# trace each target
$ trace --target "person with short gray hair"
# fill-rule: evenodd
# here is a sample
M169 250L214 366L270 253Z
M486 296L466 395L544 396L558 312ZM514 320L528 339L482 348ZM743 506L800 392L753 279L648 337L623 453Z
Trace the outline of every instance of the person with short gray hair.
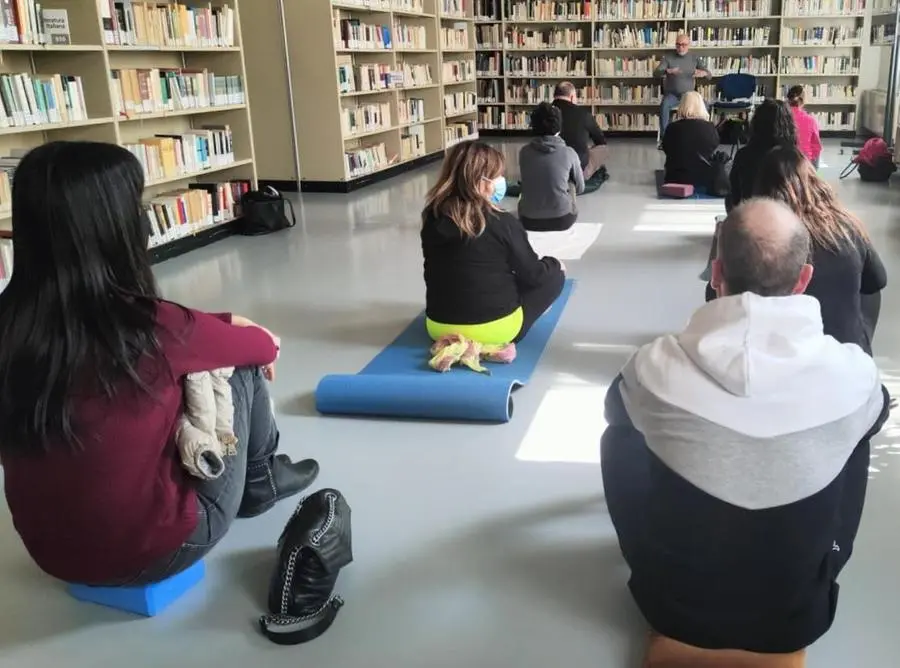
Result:
M663 79L662 90L663 96L660 106L660 139L664 136L673 111L677 108L684 93L695 90L695 80L699 78L710 78L711 74L701 58L696 54L690 52L690 36L684 33L679 33L676 37L674 52L667 53L661 59L654 71L654 75Z
M653 631L645 665L737 665L799 668L805 664L805 649L828 631L835 617L839 576L851 554L865 500L871 440L888 418L890 400L872 358L854 343L841 343L824 333L818 300L803 293L814 271L809 262L811 241L805 226L788 207L771 199L751 199L734 208L720 226L718 252L712 266L712 283L719 297L697 310L681 333L663 336L637 350L611 385L605 404L606 429L601 440L602 473L607 506L630 572L629 589Z

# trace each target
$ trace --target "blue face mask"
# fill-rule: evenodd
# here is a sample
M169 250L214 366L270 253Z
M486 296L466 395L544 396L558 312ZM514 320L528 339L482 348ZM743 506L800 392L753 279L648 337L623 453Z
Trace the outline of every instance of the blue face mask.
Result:
M494 204L499 205L505 197L507 190L507 182L504 176L500 176L492 181L493 187L493 192L489 200Z

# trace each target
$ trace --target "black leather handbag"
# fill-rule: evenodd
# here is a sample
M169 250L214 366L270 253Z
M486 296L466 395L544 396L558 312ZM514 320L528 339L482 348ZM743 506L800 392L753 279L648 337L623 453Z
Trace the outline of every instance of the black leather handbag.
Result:
M270 186L261 191L250 191L244 194L241 200L241 216L237 223L237 230L240 234L248 236L256 236L268 234L296 226L296 218L292 203L288 200L277 190Z
M351 525L350 520L351 510L344 496L338 490L325 488L301 500L278 540L278 561L270 586L268 604L271 614L262 616L258 622L264 635L276 644L287 645L301 644L317 638L331 626L344 602L333 592L340 570L352 562Z

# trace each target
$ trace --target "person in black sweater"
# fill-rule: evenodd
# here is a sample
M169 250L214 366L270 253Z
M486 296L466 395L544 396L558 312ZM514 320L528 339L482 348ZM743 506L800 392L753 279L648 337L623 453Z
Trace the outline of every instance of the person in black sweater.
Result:
M812 241L813 276L805 292L819 300L825 334L833 336L840 343L855 343L867 353L872 355L872 341L880 307L880 293L887 284L886 271L870 240L862 222L839 203L832 188L818 176L815 168L795 146L780 146L770 150L759 164L759 173L750 196L779 200L791 208L807 227ZM716 296L707 290L707 302Z
M605 165L608 160L608 149L606 140L593 115L590 107L582 107L577 104L576 88L571 82L565 81L558 84L555 89L553 105L561 110L562 116L562 126L560 135L567 145L576 151L579 157L585 181L593 181L601 183L609 177Z
M676 120L667 126L662 142L662 147L666 157L664 179L666 183L688 184L704 189L708 189L711 174L710 165L713 154L719 145L719 136L715 127L710 121L709 113L700 94L691 90L683 95L676 111Z
M520 341L539 317L553 304L562 291L565 277L563 264L555 257L537 257L518 218L498 207L505 193L504 160L499 151L481 142L463 142L448 151L437 182L429 192L422 215L421 238L426 289L426 322L430 336L435 339L447 334L459 334L484 344L506 344Z
M780 100L766 99L755 109L750 122L750 136L747 145L738 150L734 158L730 173L730 194L726 201L727 211L741 203L744 199L750 199L761 163L769 151L776 146L796 146L796 128L792 113L788 105Z

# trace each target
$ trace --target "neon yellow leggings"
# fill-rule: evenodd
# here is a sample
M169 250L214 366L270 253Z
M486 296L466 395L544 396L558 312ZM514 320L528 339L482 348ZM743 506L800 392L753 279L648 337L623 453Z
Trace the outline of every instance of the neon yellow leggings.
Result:
M521 306L512 313L499 319L489 322L471 325L454 325L438 323L426 317L426 330L433 341L445 335L458 334L479 343L491 345L502 345L512 342L518 335L521 330L524 319L524 313Z

